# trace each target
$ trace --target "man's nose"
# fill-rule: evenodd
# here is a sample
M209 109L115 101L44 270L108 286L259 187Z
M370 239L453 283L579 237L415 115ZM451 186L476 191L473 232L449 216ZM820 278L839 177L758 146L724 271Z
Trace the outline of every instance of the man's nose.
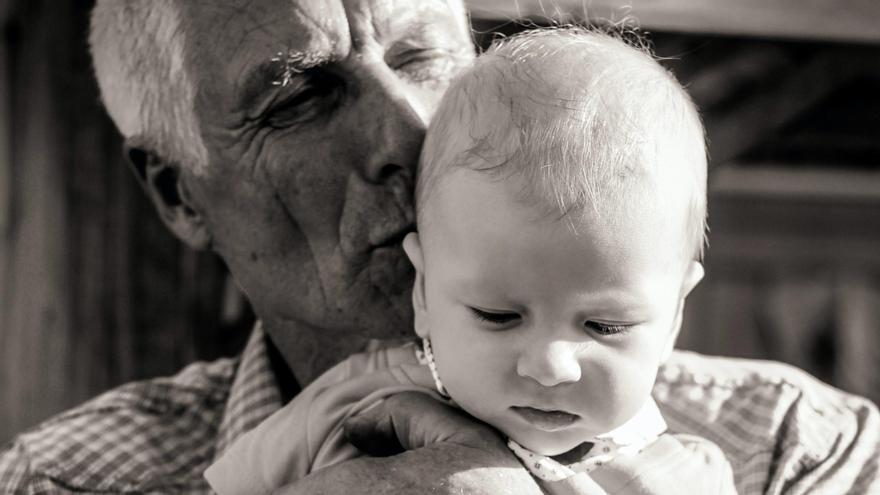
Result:
M364 121L366 125L372 126L372 132L367 132L371 139L372 152L365 156L364 168L362 172L369 182L381 182L401 171L406 171L410 177L414 177L423 141L433 107L424 94L389 69L378 74L371 82L370 97L365 101L367 117Z
M571 342L559 341L552 342L529 346L520 356L517 363L517 372L520 376L532 379L544 386L551 387L562 384L576 382L581 379L581 367L578 358L580 344Z

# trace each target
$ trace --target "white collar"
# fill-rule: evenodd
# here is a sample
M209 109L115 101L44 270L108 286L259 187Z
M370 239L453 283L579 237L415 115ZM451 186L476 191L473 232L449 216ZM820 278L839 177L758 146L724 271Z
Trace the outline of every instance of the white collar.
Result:
M653 398L649 398L640 410L628 421L611 431L585 441L595 444L582 459L569 465L564 465L553 459L530 451L512 440L508 440L508 446L534 476L547 481L558 481L582 472L589 472L619 455L635 455L658 438L668 428Z

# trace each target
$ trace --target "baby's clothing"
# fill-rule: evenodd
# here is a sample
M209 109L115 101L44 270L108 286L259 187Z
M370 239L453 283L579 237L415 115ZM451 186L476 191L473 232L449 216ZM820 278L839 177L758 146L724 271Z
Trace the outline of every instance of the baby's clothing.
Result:
M368 408L388 396L406 391L415 391L428 394L439 400L445 400L436 390L434 377L415 343L353 355L332 368L307 387L291 402L238 440L204 473L213 490L221 495L266 493L304 477L313 471L363 455L344 438L343 425L346 419ZM645 494L681 493L684 486L688 493L735 493L731 468L718 447L699 437L665 434L666 425L653 400L649 399L645 407L630 421L611 432L599 436L585 456L573 464L563 465L550 458L533 453L511 441L510 448L549 493L569 494L600 493Z
M512 440L508 440L508 446L534 476L545 481L560 481L581 472L588 473L606 464L619 455L636 455L660 437L668 428L654 400L648 400L636 415L624 424L610 432L598 436L589 440L593 446L577 461L566 466L550 457L540 455L530 451Z

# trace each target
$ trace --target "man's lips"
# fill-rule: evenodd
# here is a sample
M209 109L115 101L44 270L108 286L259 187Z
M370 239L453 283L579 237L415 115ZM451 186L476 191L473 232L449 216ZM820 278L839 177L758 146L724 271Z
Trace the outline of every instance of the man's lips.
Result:
M531 407L513 406L510 409L524 420L539 429L550 432L563 429L568 427L575 423L580 419L579 415L559 410L544 410Z

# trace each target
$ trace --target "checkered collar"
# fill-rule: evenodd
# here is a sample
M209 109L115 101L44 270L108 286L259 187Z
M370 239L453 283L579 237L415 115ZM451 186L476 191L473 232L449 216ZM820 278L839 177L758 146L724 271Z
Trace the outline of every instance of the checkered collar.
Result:
M266 338L261 322L257 322L241 356L219 428L214 456L215 462L239 436L254 428L283 405L279 388L269 360Z

